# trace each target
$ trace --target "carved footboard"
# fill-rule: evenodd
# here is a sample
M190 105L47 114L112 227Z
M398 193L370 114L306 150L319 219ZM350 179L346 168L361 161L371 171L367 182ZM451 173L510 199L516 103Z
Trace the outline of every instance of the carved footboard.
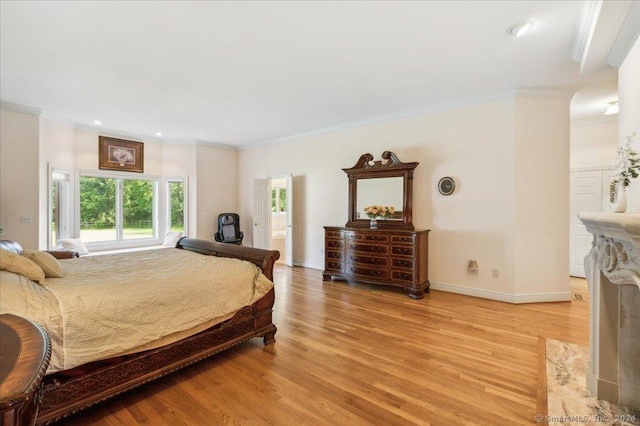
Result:
M93 363L45 377L42 393L42 401L37 419L37 425L48 424L95 404L208 357L254 337L263 337L265 345L275 341L276 328L272 321L272 309L276 295L272 288L263 298L237 312L232 318L200 333L160 348L103 361ZM273 279L273 266L280 254L276 251L270 251L187 238L182 238L176 248L194 251L206 255L240 258L257 264L269 279Z

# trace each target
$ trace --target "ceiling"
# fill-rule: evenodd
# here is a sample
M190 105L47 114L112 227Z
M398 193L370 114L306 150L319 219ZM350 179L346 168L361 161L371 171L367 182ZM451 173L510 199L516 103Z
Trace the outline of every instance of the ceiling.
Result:
M78 126L94 126L99 119L101 129L177 142L202 141L241 146L265 142L422 111L445 108L522 89L541 88L580 92L572 106L572 118L581 119L602 115L608 101L616 97L616 70L602 65L581 76L579 64L571 59L571 48L580 2L560 1L290 2L0 2L0 99L4 102L33 108ZM507 27L527 19L535 23L531 31L518 39L506 33Z

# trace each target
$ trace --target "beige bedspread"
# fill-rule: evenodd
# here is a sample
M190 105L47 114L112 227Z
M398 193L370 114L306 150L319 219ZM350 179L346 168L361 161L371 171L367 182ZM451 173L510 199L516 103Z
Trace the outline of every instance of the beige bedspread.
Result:
M88 362L103 359L151 347L153 342L168 343L173 335L183 336L183 332L198 332L202 324L208 325L225 320L240 309L253 303L266 294L274 285L254 264L236 259L212 257L178 249L167 249L117 254L62 260L64 278L47 278L45 288L18 275L3 271L0 277L0 313L11 313L31 319L45 327L51 338L54 351L48 373L68 369Z

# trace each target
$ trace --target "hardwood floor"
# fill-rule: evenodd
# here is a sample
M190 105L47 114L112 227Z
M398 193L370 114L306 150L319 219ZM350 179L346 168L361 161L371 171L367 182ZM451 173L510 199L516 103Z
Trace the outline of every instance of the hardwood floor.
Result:
M339 282L322 283L321 271L277 265L275 270L276 294L274 321L278 328L275 344L264 346L260 339L253 339L212 358L78 414L63 423L71 425L120 425L139 424L162 425L268 424L283 425L306 424L354 425L361 424L505 425L534 423L538 374L538 336L588 345L588 298L569 302L515 305L435 291L416 302L399 290ZM586 295L586 287L572 281L572 290Z

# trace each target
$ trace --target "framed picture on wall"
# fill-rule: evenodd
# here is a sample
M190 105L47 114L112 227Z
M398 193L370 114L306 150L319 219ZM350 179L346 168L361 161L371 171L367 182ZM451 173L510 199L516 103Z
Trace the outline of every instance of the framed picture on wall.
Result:
M144 148L143 143L103 136L99 136L99 169L106 170L111 170L137 172L142 173L144 170Z

